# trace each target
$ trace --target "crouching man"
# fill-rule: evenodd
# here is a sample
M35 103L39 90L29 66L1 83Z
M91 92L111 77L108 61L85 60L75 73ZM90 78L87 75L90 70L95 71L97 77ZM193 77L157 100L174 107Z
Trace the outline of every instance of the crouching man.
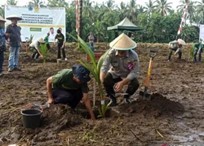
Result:
M137 79L137 78L139 71L139 59L137 53L132 49L135 49L137 45L133 40L123 33L118 37L110 43L110 49L109 53L105 56L104 61L101 68L100 75L100 79L101 81L104 85L107 95L111 100L112 101L111 105L113 106L117 105L117 103L115 95L116 92L121 92L122 88L123 89L124 85L128 85L128 87L126 91L127 95L124 95L124 98L127 103L130 103L130 99L129 101L130 96L134 94L138 88L139 87L139 83Z
M184 44L185 46L185 41L181 40L183 39L179 39L177 40L171 41L169 44L169 49L170 51L168 57L168 61L171 61L171 57L173 53L174 52L175 52L174 55L178 54L178 59L181 60L182 54L182 48Z
M29 45L30 49L34 49L33 56L32 54L32 59L36 60L40 57L41 58L43 58L43 56L41 52L40 51L40 44L44 44L46 42L41 38L39 39L35 41L34 41Z
M88 96L88 87L87 82L90 81L89 73L90 73L87 69L80 65L75 65L70 69L64 69L60 71L55 75L48 78L46 82L48 97L48 103L50 104L54 103L55 104L67 104L73 109L77 106L80 101L82 100L86 107L90 115L92 120L96 120L93 112L92 109L90 100Z

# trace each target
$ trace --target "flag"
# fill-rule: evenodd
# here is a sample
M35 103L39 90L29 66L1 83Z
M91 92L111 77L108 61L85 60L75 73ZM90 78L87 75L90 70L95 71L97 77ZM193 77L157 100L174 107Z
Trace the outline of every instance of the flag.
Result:
M183 13L181 20L181 21L177 34L178 37L181 33L182 31L183 26L184 27L187 15L188 12L189 0L186 0L186 3Z

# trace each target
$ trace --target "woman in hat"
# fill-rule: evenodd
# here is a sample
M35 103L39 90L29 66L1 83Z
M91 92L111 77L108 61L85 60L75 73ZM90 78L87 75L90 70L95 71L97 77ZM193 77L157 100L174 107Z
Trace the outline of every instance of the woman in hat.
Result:
M169 43L169 47L170 51L168 57L168 61L172 60L171 59L171 55L172 57L173 52L175 52L174 55L178 54L178 59L181 59L182 55L182 46L185 45L185 41L181 40L183 39L177 39L179 40L175 40Z
M4 75L3 74L2 71L3 73L3 68L4 56L4 52L6 48L6 42L4 30L4 25L6 21L0 16L0 76Z
M137 79L139 72L139 59L137 53L132 49L135 49L137 45L133 40L123 33L110 43L111 48L109 52L105 57L104 61L101 68L100 75L100 79L104 86L107 93L107 96L111 99L112 103L112 107L113 106L117 105L116 97L115 96L115 92L119 92L123 89L124 85L128 85L128 87L124 96L125 101L130 104L130 96L133 95L138 88L139 87L139 83Z
M11 20L11 24L7 26L6 33L7 38L8 36L8 40L10 47L9 52L10 50L9 59L9 63L8 67L9 67L8 71L11 72L14 70L18 70L20 71L19 65L18 60L19 62L19 51L21 44L21 29L18 25L17 27L17 21L22 20L22 18L15 15L10 15L12 16L9 16L5 19Z
M47 103L49 104L53 103L56 104L67 104L73 109L77 106L80 101L82 100L86 107L93 121L95 118L91 107L91 103L89 98L88 95L88 87L87 82L90 81L89 73L90 73L88 70L81 65L75 65L70 69L64 69L60 71L55 75L52 76L47 79L46 84L48 96L48 100Z

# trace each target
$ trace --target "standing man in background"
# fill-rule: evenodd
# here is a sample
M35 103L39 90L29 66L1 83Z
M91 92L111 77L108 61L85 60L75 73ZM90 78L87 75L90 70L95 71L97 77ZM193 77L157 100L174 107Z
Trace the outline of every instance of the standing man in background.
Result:
M88 35L89 46L94 53L94 42L95 38L92 31L91 33L90 31L89 37Z
M56 42L57 40L58 52L57 59L61 59L67 61L66 55L65 52L65 41L66 43L64 35L62 34L61 29L58 29L57 31L57 35L55 37ZM61 56L61 51L62 53L62 59Z
M20 20L22 20L22 18L15 15L10 15L12 16L9 16L5 19L11 20L11 24L7 26L6 33L6 37L8 38L9 46L10 44L9 52L10 50L9 59L8 71L11 72L15 70L20 71L22 70L19 67L19 52L21 44L21 27L17 26L17 22Z

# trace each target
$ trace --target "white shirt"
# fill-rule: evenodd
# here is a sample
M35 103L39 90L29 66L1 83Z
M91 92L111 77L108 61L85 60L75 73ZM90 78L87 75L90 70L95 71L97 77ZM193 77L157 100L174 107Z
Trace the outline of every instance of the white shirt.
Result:
M39 44L38 41L39 40L36 40L32 41L32 43L28 46L35 48L37 51L39 46L38 44Z

